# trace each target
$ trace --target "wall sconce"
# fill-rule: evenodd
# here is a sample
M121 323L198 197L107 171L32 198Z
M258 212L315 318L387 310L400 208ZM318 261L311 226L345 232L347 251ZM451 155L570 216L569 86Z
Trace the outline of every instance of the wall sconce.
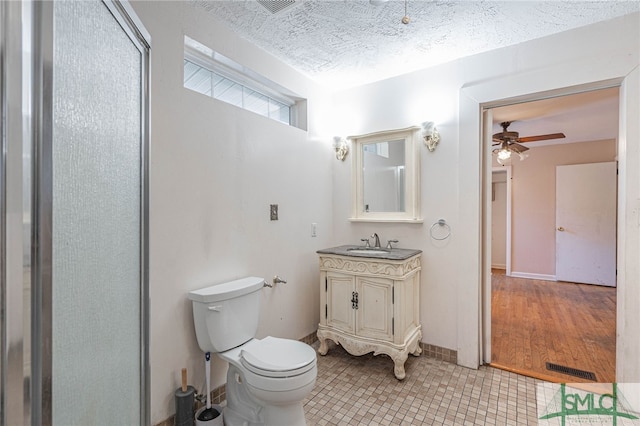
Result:
M339 136L334 136L334 142L333 146L336 153L336 159L344 161L349 151L348 141L344 138Z
M430 152L433 152L438 144L440 139L439 133L433 122L430 121L422 123L422 135L424 139L425 144Z

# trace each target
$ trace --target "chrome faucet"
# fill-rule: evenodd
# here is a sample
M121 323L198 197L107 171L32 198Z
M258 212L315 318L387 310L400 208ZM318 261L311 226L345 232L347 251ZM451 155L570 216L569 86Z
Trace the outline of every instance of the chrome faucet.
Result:
M379 249L381 248L380 240L378 235L379 234L375 233L371 235L371 238L374 238L374 248Z

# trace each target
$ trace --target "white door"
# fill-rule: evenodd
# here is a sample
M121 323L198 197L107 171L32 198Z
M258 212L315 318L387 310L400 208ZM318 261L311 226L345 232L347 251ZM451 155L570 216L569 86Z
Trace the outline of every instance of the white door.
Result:
M556 278L560 281L564 281L611 286L616 286L616 162L599 163L561 166L556 168Z

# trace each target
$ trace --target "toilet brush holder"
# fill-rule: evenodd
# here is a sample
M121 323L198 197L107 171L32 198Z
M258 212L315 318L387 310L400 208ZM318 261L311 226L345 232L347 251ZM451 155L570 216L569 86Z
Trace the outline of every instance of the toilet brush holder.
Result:
M194 420L193 416L194 412L194 404L195 390L193 386L187 386L187 372L186 368L182 368L182 386L175 391L175 403L176 413L174 419L174 426L194 426Z
M197 410L195 414L195 426L223 426L223 414L222 407L218 405L211 405L211 409L218 413L217 416L209 420L199 420L199 417L202 412L208 408L204 406Z

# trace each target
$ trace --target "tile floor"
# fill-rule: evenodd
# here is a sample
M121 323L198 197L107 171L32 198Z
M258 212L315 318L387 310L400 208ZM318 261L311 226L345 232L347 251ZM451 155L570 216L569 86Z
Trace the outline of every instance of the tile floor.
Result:
M306 418L309 425L511 425L537 425L536 396L536 384L541 381L488 367L473 370L424 356L416 357L410 356L405 365L407 376L402 382L394 378L392 360L384 355L374 356L370 354L359 357L350 356L342 347L333 345L326 356L318 356L318 376L314 390L304 402Z

